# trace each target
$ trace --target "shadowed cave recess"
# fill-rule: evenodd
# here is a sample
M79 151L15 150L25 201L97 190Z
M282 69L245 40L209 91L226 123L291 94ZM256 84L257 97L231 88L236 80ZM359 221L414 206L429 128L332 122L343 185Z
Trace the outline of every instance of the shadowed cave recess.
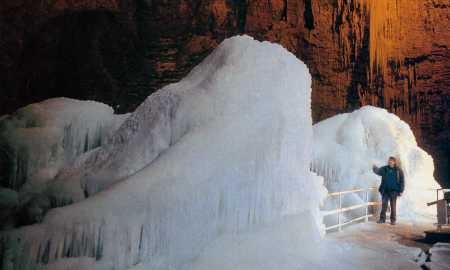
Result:
M261 40L269 40L281 44L307 64L312 75L312 109L315 122L342 112L346 112L365 105L373 105L386 108L410 124L420 145L434 156L436 167L436 176L442 185L450 186L449 173L450 147L449 141L450 65L449 0L276 0L209 0L205 1L183 0L43 0L37 1L19 0L8 0L0 2L0 87L2 94L0 101L0 115L10 113L27 104L49 98L61 96L99 101L111 105L118 113L131 112L150 94L163 86L181 79L225 38L242 32ZM7 174L7 165L0 160L0 174Z

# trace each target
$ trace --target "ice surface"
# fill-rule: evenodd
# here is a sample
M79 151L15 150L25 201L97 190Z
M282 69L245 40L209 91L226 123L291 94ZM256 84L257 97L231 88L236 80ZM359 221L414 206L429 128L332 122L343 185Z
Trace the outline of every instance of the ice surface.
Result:
M434 167L432 157L419 147L409 126L397 116L388 112L384 109L370 106L365 106L351 113L340 114L320 122L314 125L314 161L312 167L318 174L324 176L326 185L329 190L336 191L365 187L379 186L381 178L372 172L372 165L382 166L386 164L389 156L396 156L399 160L405 175L405 194L400 198L398 208L400 217L412 220L427 219L435 219L436 207L427 207L426 203L435 200L435 192L431 190L439 187L433 176Z
M115 115L112 108L104 104L91 101L83 101L65 98L54 98L26 106L11 115L5 116L0 119L0 162L8 171L3 172L2 186L17 190L27 183L29 189L36 189L35 184L42 184L54 178L61 168L72 163L79 155L103 144L108 136L120 126L126 115Z
M420 253L420 249L401 245L396 240L396 235L379 226L370 223L358 224L347 228L339 233L328 234L322 240L309 232L313 229L313 224L308 224L309 219L295 218L285 219L280 221L273 227L256 230L241 237L222 237L216 240L206 247L202 253L194 260L192 269L201 270L207 270L211 269L218 270L271 270L275 269L286 270L312 269L317 270L357 270L361 269L374 270L384 269L389 270L406 270L421 269L419 264L415 262L416 256ZM139 270L147 268L140 266ZM276 240L276 245L271 244ZM309 231L304 229L310 227Z
M74 166L60 174L57 181L64 190L66 184L80 186L90 197L72 205L51 210L42 223L2 234L3 243L7 243L3 261L17 269L29 269L37 263L59 268L125 269L131 267L150 269L195 269L195 259L217 240L215 252L231 247L220 243L246 236L250 237L259 230L269 230L268 237L259 243L266 245L258 256L268 256L273 247L283 248L277 240L289 238L283 220L292 218L298 226L289 228L298 232L296 245L320 237L322 230L319 206L326 193L321 178L310 172L312 132L310 105L310 75L305 65L280 46L266 42L258 42L246 35L226 40L182 81L165 87L149 97L123 124L105 145L80 157ZM66 257L81 258L75 261ZM96 263L87 258L95 258Z

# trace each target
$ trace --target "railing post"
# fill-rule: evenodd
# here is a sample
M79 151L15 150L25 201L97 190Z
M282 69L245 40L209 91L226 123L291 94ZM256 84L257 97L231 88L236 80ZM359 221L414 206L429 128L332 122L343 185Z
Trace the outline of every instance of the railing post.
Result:
M369 200L369 192L368 188L365 192L365 200L366 204L365 213L365 222L368 222L368 216Z
M368 222L371 215L372 217L374 213L370 214L369 206L375 205L379 205L381 203L377 200L376 202L371 202L369 196L370 198L370 192L376 188L365 188L367 189L359 188L361 189L356 189L337 192L328 193L328 197L338 197L338 205L337 209L331 210L324 214L324 216L334 215L337 214L337 224L330 226L326 227L327 231L331 229L335 230L337 228L338 231L342 231L342 227L355 221L359 221L364 220L364 222ZM343 207L342 197L347 194L354 193L356 192L364 193L364 199L362 199L366 202L360 204ZM365 206L365 215L355 218L347 220L343 219L342 213L356 209L364 208Z
M341 212L339 211L338 214L338 231L341 231ZM342 196L340 192L338 196L339 204L339 209L340 211L342 208L342 200L341 198Z

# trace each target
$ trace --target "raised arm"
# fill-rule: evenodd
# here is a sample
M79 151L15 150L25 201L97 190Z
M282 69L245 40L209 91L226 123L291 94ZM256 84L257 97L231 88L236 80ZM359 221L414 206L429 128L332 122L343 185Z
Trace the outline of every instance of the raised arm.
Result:
M374 173L380 176L382 176L382 168L378 168L377 166L373 165L372 169Z

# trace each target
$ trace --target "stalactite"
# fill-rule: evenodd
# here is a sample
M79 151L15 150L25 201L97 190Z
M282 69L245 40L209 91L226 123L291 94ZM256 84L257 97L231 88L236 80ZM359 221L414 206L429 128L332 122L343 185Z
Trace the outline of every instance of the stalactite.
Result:
M401 53L401 48L398 43L404 34L402 18L400 12L408 5L414 5L413 1L399 0L338 0L335 16L335 30L339 35L339 41L343 50L344 64L348 64L358 57L358 49L363 46L364 36L364 29L368 24L370 37L369 40L370 60L369 77L373 81L379 72L384 76L388 69L390 59L398 60L402 65L403 61Z
M359 0L364 3L369 10L370 14L370 68L371 74L375 74L379 69L383 74L387 70L389 58L399 59L398 51L395 45L395 39L401 35L401 30L402 24L398 14L399 10L399 2L404 0L398 0L394 1L390 0Z

